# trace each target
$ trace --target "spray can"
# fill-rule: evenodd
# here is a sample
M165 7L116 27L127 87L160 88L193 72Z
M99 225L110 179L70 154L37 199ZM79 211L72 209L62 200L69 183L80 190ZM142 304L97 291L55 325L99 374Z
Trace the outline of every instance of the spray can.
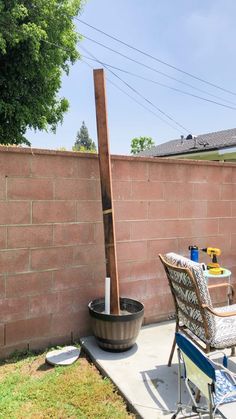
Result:
M199 260L199 252L198 247L194 245L195 246L189 246L190 255L190 259L193 261L198 262Z

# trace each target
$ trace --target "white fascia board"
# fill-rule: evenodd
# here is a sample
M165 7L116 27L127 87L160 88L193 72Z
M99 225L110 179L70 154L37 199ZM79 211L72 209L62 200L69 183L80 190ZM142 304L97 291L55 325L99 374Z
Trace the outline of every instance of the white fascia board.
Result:
M196 156L194 157L203 156L213 155L217 156L218 155L217 150L212 150L214 151L202 151L194 152L190 153L178 154L172 156L170 155L164 157L173 158L186 158Z
M236 151L236 147L234 146L235 147L231 147L220 149L218 150L218 154L221 155L227 154L230 153L235 153Z

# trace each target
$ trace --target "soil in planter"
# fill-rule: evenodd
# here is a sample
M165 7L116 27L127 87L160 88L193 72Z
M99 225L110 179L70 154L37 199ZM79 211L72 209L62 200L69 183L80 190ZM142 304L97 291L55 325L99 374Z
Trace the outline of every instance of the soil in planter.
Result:
M118 315L127 315L132 314L132 313L126 310L120 310L120 314ZM102 311L102 314L106 314L105 311Z

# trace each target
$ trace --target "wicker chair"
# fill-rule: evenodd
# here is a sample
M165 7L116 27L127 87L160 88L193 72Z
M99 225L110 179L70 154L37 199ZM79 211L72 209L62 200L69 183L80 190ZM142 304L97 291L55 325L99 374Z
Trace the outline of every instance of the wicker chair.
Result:
M219 307L214 310L209 292L209 288L220 287L218 286L231 288L231 294L233 298L233 288L231 284L225 283L214 285L208 287L202 271L201 265L177 254L173 253L169 253L164 256L159 255L161 261L164 267L174 301L176 314L176 332L182 331L200 347L206 353L218 349L232 348L231 353L234 354L234 348L236 345L236 304ZM175 337L170 354L168 364L170 367L175 347Z

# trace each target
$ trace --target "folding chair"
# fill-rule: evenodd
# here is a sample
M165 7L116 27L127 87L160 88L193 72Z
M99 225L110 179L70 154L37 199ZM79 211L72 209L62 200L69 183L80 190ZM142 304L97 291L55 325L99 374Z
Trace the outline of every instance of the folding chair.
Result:
M172 419L176 418L181 411L183 415L183 408L187 409L191 407L191 414L181 417L189 417L207 415L207 417L214 418L216 414L228 419L235 419L236 415L236 375L226 368L227 362L227 357L223 355L223 363L221 364L210 359L209 355L205 355L194 343L181 333L177 331L176 338L179 366L178 373L178 407L176 412L172 417ZM182 382L184 379L187 390L190 396L191 406L187 405L182 403ZM199 394L199 391L202 396L200 402L197 402L195 395ZM211 355L216 355L216 353Z

